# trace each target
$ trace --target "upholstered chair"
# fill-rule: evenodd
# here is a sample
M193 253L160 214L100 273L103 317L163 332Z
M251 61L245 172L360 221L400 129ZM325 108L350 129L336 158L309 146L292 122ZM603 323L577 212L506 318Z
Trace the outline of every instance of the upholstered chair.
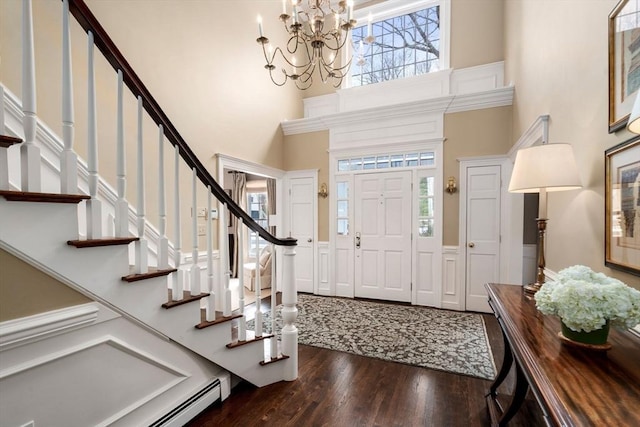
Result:
M261 289L269 288L271 287L272 267L271 269L272 260L271 247L268 245L261 250L259 255L260 275L260 279ZM255 291L256 264L254 261L249 263L245 263L243 268L244 274L244 286L252 291Z

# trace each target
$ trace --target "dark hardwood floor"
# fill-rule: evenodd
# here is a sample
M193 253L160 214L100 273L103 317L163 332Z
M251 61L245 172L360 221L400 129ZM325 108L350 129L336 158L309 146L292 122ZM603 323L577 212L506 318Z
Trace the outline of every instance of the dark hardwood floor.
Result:
M221 403L215 403L192 420L189 427L236 426L429 426L491 426L485 400L490 381L313 347L299 345L299 378L292 382L282 382L259 388L242 382L232 390L230 397ZM533 398L529 397L509 426L544 426L541 412ZM502 363L503 347L502 336L496 320L492 315L483 315L497 368ZM500 392L508 394L513 383L512 372ZM263 300L263 306L268 306L268 300Z

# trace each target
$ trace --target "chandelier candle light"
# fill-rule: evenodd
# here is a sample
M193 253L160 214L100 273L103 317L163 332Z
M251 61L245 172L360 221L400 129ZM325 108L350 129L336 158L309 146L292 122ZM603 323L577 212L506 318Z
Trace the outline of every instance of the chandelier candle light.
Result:
M345 65L341 65L338 56L349 38L349 31L357 24L353 17L353 2L344 0L282 0L282 12L279 18L283 23L289 36L285 51L279 47L273 48L263 32L262 18L258 17L259 36L257 41L262 47L266 62L265 69L267 69L274 84L282 86L290 79L295 82L297 89L306 90L313 84L313 75L317 69L322 83L330 83L337 89L347 74L352 62L350 58ZM278 77L274 63L278 58L283 61L282 76ZM370 32L366 42L371 43L374 39ZM286 7L289 1L292 8Z

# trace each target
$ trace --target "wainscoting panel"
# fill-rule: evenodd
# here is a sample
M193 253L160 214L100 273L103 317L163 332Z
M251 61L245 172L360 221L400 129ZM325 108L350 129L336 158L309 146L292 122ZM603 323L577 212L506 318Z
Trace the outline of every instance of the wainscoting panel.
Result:
M442 308L461 311L464 310L463 302L464 298L464 294L461 288L461 282L459 275L460 268L459 265L459 252L457 246L443 246L443 273Z
M171 342L151 333L98 303L91 303L0 324L0 329L15 331L4 336L14 338L0 349L0 426L22 426L31 423L35 426L57 426L148 425L187 401L206 385L226 377L225 373L217 366ZM214 396L207 396L209 403L221 397L219 385Z
M434 280L434 254L430 252L425 252L419 251L416 256L417 263L416 270L416 283L413 284L416 288L416 293L415 304L436 307L440 307L440 302L438 296L439 290L436 288L437 284Z
M318 283L317 294L322 295L330 295L331 289L330 291L329 268L329 242L318 242L317 248L318 250L318 261L317 265L318 271L317 278L318 276Z

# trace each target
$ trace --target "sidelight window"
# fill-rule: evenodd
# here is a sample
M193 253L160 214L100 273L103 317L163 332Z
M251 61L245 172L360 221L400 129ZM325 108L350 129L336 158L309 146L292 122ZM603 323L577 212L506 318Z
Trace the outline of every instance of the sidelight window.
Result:
M434 237L435 213L435 177L422 177L419 183L418 206L418 236L423 237Z

